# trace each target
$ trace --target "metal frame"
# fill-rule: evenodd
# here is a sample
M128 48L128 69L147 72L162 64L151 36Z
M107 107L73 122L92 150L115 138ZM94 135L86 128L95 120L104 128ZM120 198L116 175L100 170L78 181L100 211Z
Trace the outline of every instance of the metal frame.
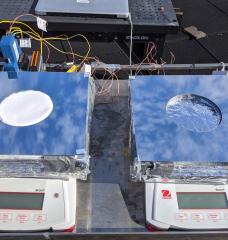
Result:
M156 64L150 65L146 64L138 65L140 64L130 65L109 64L99 64L95 62L91 64L92 69L97 70L103 70L104 68L109 69L114 71L119 70L140 70L144 71L157 70L171 70L169 71L176 70L214 70L216 69L221 70L224 68L228 68L228 63L222 63L224 62L219 63L215 63L197 64L166 64L162 65ZM56 67L60 65L58 64L53 64L49 63L51 64L46 64L46 67L51 69ZM2 66L5 64L2 62L0 62L0 66ZM69 69L69 66L65 66L65 69Z
M228 63L217 63L197 64L166 64L162 65L156 64L149 64L151 65L146 64L138 65L140 64L134 65L128 65L108 64L102 64L92 63L92 68L97 70L101 70L105 68L104 67L114 71L119 70L140 70L144 71L157 70L212 70L217 69L228 68Z

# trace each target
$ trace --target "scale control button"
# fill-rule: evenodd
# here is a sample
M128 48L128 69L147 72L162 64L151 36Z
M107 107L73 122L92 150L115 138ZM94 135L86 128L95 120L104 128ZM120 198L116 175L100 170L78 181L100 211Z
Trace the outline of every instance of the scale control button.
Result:
M46 214L35 214L33 218L34 221L38 223L42 223L46 221L47 217L46 218Z
M20 223L25 223L29 221L30 215L28 214L18 214L16 218L16 220Z
M221 220L221 214L219 213L209 213L208 215L208 219L211 221L217 221Z
M182 221L183 220L187 220L188 218L188 214L186 213L176 213L175 215L175 219L178 220Z
M0 221L3 222L8 222L12 220L12 214L10 213L0 213Z
M200 221L204 219L204 218L203 214L197 213L192 213L191 215L191 219L196 221Z

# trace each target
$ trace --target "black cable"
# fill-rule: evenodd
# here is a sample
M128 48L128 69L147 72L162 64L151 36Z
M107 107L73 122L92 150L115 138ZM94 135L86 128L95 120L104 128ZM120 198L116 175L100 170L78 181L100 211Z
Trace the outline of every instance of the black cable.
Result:
M217 5L213 3L209 0L206 1L213 6L218 10L228 17L228 13L221 8L217 6Z
M205 50L206 50L206 51L213 59L219 63L221 62L223 62L216 57L218 56L216 56L206 47L199 41L197 40L199 39L194 39L198 44L200 46Z
M60 43L63 51L66 52L67 52L64 45L62 40L60 40ZM67 62L71 61L70 60L69 56L67 55L69 54L65 54L66 63Z
M217 63L223 62L217 58L218 57L214 55L210 50L211 49L209 49L201 43L198 39L194 38L191 39L193 40L202 48L216 61L219 62ZM181 27L181 32L189 36L191 35L185 31L183 27Z

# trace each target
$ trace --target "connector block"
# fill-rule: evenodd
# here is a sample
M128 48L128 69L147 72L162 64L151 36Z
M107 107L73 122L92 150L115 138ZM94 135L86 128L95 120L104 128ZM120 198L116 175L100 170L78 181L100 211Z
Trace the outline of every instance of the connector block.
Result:
M11 35L6 35L2 37L0 43L0 47L2 52L3 58L7 61L4 66L4 71L7 71L9 76L9 78L17 78L18 73L19 71L19 67L18 63L20 56L22 53L22 51L18 44L18 42L13 34L9 34Z

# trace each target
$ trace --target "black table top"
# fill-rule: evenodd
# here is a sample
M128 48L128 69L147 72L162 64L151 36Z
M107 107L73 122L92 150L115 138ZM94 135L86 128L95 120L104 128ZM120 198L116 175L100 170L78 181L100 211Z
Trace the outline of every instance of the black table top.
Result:
M152 34L159 33L157 34L175 33L178 29L178 24L171 0L129 0L129 4L133 26L134 26L134 33L141 34ZM131 25L129 20L104 18L83 17L67 16L41 16L48 21L48 32L100 32L129 34L130 27ZM37 0L0 0L0 19L6 19L11 20L20 15L24 14L33 13L37 2ZM31 16L25 16L20 19L33 25L36 25L36 19ZM0 29L5 29L6 26L0 25Z

